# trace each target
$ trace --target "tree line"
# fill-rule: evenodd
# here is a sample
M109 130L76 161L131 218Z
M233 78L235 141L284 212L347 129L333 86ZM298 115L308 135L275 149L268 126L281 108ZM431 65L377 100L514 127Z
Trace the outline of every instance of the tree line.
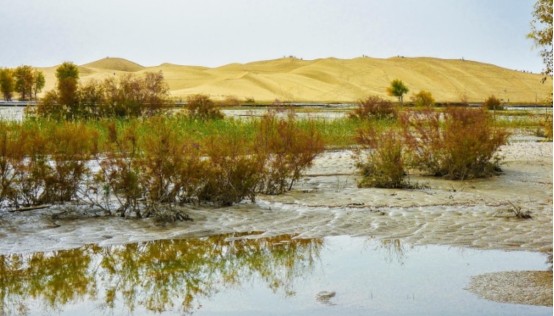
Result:
M142 76L127 74L116 77L110 77L101 81L95 80L90 80L83 84L79 83L79 67L70 62L65 62L56 69L57 84L56 89L47 92L37 106L37 115L58 120L65 119L69 120L82 119L95 119L103 117L128 117L151 116L157 114L169 101L169 88L161 72L147 72Z
M15 93L19 93L19 100L37 100L37 94L41 92L45 85L45 78L43 72L28 65L23 65L16 68L0 68L0 89L4 100L8 101L12 101Z

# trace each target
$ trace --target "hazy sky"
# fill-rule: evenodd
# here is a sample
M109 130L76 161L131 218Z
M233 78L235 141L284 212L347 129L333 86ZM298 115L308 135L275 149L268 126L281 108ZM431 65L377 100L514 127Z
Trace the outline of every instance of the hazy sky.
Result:
M147 66L168 62L187 65L217 66L229 63L278 58L287 55L308 59L328 57L349 58L365 55L382 58L397 56L426 56L444 58L462 58L491 63L514 69L540 72L542 61L532 43L526 36L530 29L534 0L157 0L0 0L0 66L17 66L23 64L38 66L52 66L68 60L80 64L106 57L123 57Z

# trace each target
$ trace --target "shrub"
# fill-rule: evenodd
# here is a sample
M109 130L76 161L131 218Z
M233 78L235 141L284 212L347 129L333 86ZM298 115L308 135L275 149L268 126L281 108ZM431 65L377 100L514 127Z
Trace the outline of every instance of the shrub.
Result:
M411 101L413 102L415 106L423 107L432 106L435 102L435 101L431 93L431 92L426 91L424 90L420 90L419 92L411 97Z
M140 218L140 205L139 201L143 195L143 188L139 180L141 176L142 171L139 167L138 160L141 154L139 146L137 127L134 123L130 124L120 132L114 122L108 122L106 126L108 137L104 146L102 153L97 155L95 159L99 161L99 170L95 173L94 180L97 186L96 193L102 200L94 203L110 211L113 203L112 198L116 199L119 207L115 211L118 215L125 216L129 215L128 211L135 212Z
M190 118L193 119L205 120L220 119L224 117L220 110L218 105L213 102L209 97L205 95L198 94L187 97L187 104Z
M87 163L90 158L97 150L97 145L96 141L98 137L97 133L81 123L66 123L54 127L47 136L49 138L47 151L51 154L48 157L52 169L50 174L44 179L45 185L41 198L41 203L64 202L72 200L75 196L83 179L89 172Z
M490 95L485 101L483 105L483 106L489 110L502 110L505 108L501 105L501 101L498 99L493 95Z
M542 124L543 125L544 133L544 137L551 141L552 141L553 137L553 121L552 116L546 117Z
M494 128L490 116L482 109L477 109L450 107L444 113L444 122L441 122L441 114L428 110L417 112L405 113L401 119L405 138L410 154L411 165L415 168L436 176L443 176L450 179L464 179L490 176L496 171L500 171L499 164L500 158L495 154L499 147L507 142L508 134L505 130Z
M403 147L403 140L400 134L392 129L385 132L378 132L373 128L365 128L359 130L356 139L357 143L360 144L365 151L358 151L356 165L362 178L358 183L358 187L397 188L404 188L409 186L405 179L406 173L404 168Z
M264 157L257 154L252 154L252 149L237 135L230 134L211 137L205 143L205 151L210 163L205 165L204 176L206 180L198 195L199 201L209 202L226 206L239 202L246 198L254 201L258 184L263 176L265 162Z
M361 120L374 118L379 119L394 119L398 116L398 112L394 105L389 101L383 99L377 96L371 96L366 99L358 102L358 107L349 114L349 117L355 119L359 119Z
M291 189L294 183L299 180L304 170L312 165L313 160L324 148L322 139L312 122L308 122L304 129L299 126L292 113L285 119L278 119L273 112L264 116L260 123L259 130L256 141L256 148L258 155L266 157L266 168L265 175L260 184L260 191L266 194L279 194Z

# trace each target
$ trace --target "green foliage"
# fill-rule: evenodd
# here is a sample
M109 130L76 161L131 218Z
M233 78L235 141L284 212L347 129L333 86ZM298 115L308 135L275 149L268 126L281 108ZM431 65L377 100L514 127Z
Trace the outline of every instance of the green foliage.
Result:
M403 154L403 142L402 135L394 130L388 130L384 132L379 132L373 127L359 129L356 139L363 150L359 150L357 156L357 167L362 177L358 184L359 187L396 188L410 187L406 180L405 164Z
M3 96L4 100L9 101L11 101L13 96L13 92L15 91L15 79L13 70L8 68L3 68L1 69L0 70L0 90Z
M56 69L56 77L58 81L57 86L57 90L58 98L57 102L60 106L64 106L66 109L68 118L73 119L78 118L78 94L79 68L73 63L69 62L65 62Z
M483 106L489 110L502 110L505 108L501 105L501 101L498 99L493 95L491 95L484 101Z
M33 73L33 77L34 79L33 81L32 92L35 100L39 100L37 98L37 94L41 92L45 85L45 78L43 72L35 69Z
M78 87L78 69L74 64L64 63L58 70L58 91L49 91L37 106L37 114L42 117L57 119L96 119L104 117L127 117L150 116L160 113L163 107L168 103L169 95L169 89L161 72L147 72L141 77L131 74L107 78L101 82L92 80Z
M531 22L531 32L528 34L528 38L532 39L537 47L541 48L540 54L543 59L544 66L543 75L544 73L543 83L548 76L552 77L553 57L553 48L552 44L553 28L553 0L537 0L534 6L533 19Z
M400 80L396 79L392 81L390 85L387 89L387 93L391 96L397 97L398 99L401 104L403 103L403 95L410 91L409 90L405 84Z
M219 106L206 95L198 94L196 95L192 95L187 98L187 107L190 119L204 120L208 120L219 119L223 118L223 114L220 110Z
M499 170L499 157L495 155L500 146L506 144L508 136L507 132L501 129L493 127L493 122L487 112L482 109L477 109L450 107L443 113L444 123L441 119L441 113L428 110L417 112L407 112L402 115L401 120L406 143L410 156L411 166L435 176L441 176L451 179L464 179L490 176Z
M359 101L356 109L349 113L349 117L355 119L365 120L373 118L380 119L396 119L398 115L398 111L392 103L377 96L371 96L366 99Z
M435 102L435 101L430 91L420 90L419 92L411 97L411 101L413 102L415 106L422 107L426 107L433 106Z
M33 89L34 83L33 68L27 65L23 65L18 67L14 70L15 84L15 91L19 93L21 100L30 100L33 96Z

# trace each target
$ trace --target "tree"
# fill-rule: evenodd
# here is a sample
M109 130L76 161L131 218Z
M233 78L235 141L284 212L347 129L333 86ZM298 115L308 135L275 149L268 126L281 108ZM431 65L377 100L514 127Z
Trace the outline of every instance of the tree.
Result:
M57 86L58 94L58 99L59 105L68 107L69 111L69 116L73 117L78 113L76 113L78 105L78 88L79 72L78 68L74 63L70 62L65 62L56 69L56 75L58 82Z
M37 100L37 94L42 91L45 85L45 78L43 72L35 69L33 73L33 80L32 93L35 100Z
M547 78L548 76L552 76L553 72L553 48L552 44L553 30L553 0L537 0L534 6L533 19L531 22L531 31L528 35L529 38L534 40L536 47L541 48L540 54L543 59L545 67L543 71L544 76L543 83Z
M398 97L400 103L402 104L403 102L403 95L407 93L409 90L406 86L401 80L397 79L396 79L391 82L391 86L387 88L387 91L390 96L393 96Z
M15 81L15 91L19 93L21 100L27 100L32 98L33 82L34 79L33 74L33 68L27 65L23 65L16 68L14 73Z
M419 92L411 97L411 99L415 106L432 106L435 102L435 101L430 91L420 90Z
M5 68L4 69L0 69L0 89L3 96L6 101L11 101L15 87L15 82L13 69Z

